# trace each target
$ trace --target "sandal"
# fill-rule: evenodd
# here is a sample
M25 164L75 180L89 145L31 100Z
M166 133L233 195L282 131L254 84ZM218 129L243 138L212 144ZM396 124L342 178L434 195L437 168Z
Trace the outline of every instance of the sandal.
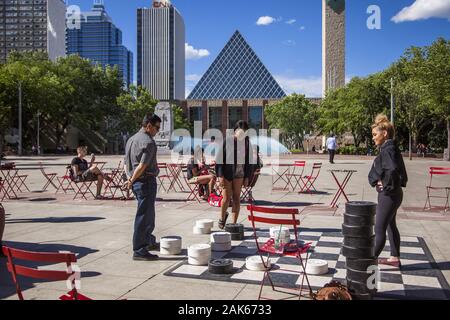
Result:
M227 211L225 218L225 220L220 219L219 222L219 224L218 225L221 230L223 230L225 228L227 219L228 219L229 215L229 214Z

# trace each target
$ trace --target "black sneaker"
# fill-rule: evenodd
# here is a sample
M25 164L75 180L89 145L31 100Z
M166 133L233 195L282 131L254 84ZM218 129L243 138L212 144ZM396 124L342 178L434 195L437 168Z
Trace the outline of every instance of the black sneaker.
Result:
M156 242L158 243L152 244L154 245L149 245L146 249L149 251L159 251L160 249L160 243Z
M150 253L149 253L145 255L135 254L133 256L133 260L136 261L154 261L158 259L159 259L159 257L158 255L154 255Z

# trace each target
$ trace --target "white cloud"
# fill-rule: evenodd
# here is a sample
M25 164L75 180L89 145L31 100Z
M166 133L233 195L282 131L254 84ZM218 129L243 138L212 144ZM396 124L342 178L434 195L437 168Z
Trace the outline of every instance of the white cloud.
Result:
M271 24L275 22L276 20L275 18L268 16L261 16L263 17L259 17L256 23L259 26L266 26Z
M305 26L301 26L299 29L300 31L304 31L305 30Z
M287 94L297 93L306 95L306 97L322 97L322 78L318 77L298 78L281 75L278 75L274 77L276 80Z
M294 19L291 19L287 21L286 20L286 24L292 25L293 24L298 20Z
M188 74L187 76L186 74L185 89L185 97L187 98L194 88L202 76L197 74Z
M450 0L416 0L411 6L403 8L400 12L391 19L393 21L396 23L400 23L406 21L410 21L423 20L431 18L446 18L450 20Z
M195 74L190 74L186 76L186 81L193 82L197 82L201 79L201 75Z
M290 46L296 46L296 41L292 40L285 40L284 42L283 40L283 45Z
M206 49L196 49L192 46L187 43L185 43L185 50L186 60L197 60L206 57L210 55L210 52Z

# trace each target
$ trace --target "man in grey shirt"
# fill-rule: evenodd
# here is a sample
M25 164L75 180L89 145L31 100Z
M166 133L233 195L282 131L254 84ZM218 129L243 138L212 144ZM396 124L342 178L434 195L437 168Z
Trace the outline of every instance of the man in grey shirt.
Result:
M144 261L158 260L158 256L150 253L149 250L155 250L159 249L155 237L152 233L155 227L155 205L157 189L156 177L160 174L157 163L157 147L153 137L160 131L161 120L157 115L149 114L143 120L142 127L139 132L129 139L126 145L125 168L128 179L125 186L126 190L131 188L137 200L138 204L134 227L133 244L133 260Z

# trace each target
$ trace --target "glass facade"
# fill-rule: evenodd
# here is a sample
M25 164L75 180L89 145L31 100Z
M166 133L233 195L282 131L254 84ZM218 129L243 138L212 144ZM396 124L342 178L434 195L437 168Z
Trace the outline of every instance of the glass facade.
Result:
M190 120L193 124L196 121L202 121L202 107L191 107L190 110Z
M220 107L209 107L209 127L210 129L214 128L215 129L222 130L222 108Z
M243 119L243 108L241 107L229 107L228 110L228 128L234 128L236 124L238 121Z
M258 130L262 129L263 125L263 107L261 106L251 106L253 107L249 107L249 124L250 128L252 128Z
M121 75L125 86L129 86L133 81L133 54L126 47L122 45L122 31L113 24L111 18L108 16L102 3L95 3L91 12L85 12L81 14L81 25L80 29L67 29L66 43L67 45L67 54L77 54L83 57L103 66L118 66Z
M188 99L193 100L226 99L280 99L286 97L285 93L240 33L237 30L232 37L190 94Z

